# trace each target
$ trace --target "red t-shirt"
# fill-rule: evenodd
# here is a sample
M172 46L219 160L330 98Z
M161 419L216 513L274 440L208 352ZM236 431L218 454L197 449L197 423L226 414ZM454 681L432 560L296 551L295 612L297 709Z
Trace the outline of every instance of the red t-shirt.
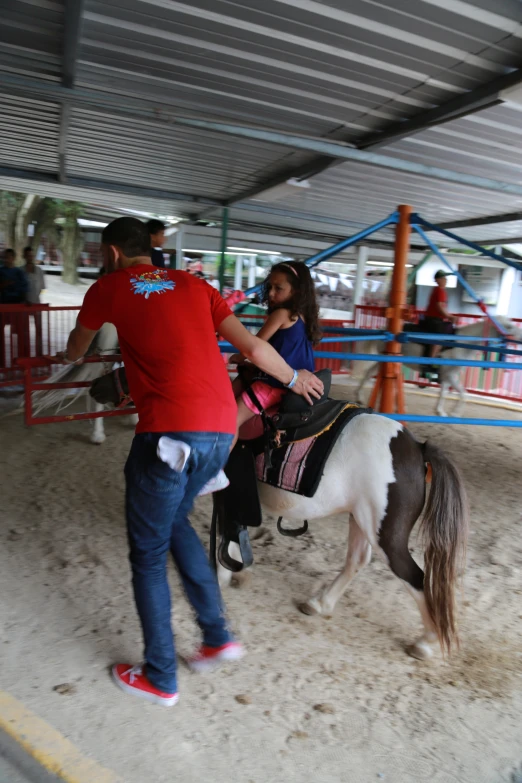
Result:
M437 285L436 286L431 293L428 306L425 313L426 317L443 319L444 317L441 313L438 307L438 304L447 304L447 291Z
M231 315L231 311L218 292L205 282L185 272L163 269L144 264L116 271L99 279L87 292L79 316L80 323L87 329L97 330L106 322L112 323L117 330L131 395L139 414L138 432L168 432L197 431L235 433L237 408L225 364L220 352L215 334L223 320Z

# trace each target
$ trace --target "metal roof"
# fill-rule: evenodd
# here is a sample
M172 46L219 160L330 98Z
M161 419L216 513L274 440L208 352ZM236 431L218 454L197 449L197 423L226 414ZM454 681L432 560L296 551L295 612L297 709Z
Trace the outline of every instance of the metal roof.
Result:
M342 236L383 218L399 203L410 203L430 221L445 222L522 211L522 116L519 104L504 102L504 91L522 81L522 3L512 0L263 0L192 0L110 0L3 0L0 36L0 188L73 199L106 209L132 208L193 221L202 218L220 219L220 204L231 203L231 225L304 236ZM521 219L459 230L468 237L483 240L522 236ZM269 189L293 176L310 182L309 188ZM339 155L318 149L320 141L336 142ZM375 148L388 160L387 164L374 155L363 158L361 151ZM268 138L268 131L280 133L277 144ZM343 150L356 158L340 163ZM300 149L285 134L301 139Z

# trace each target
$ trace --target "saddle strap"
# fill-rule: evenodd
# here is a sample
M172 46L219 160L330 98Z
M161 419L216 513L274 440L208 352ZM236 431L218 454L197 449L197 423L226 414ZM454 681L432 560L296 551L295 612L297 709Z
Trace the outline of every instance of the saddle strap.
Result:
M114 378L117 392L119 396L119 402L117 406L118 409L124 407L129 404L132 400L130 394L126 392L123 385L122 380L127 384L125 371L123 367L115 369Z
M276 431L272 418L268 415L256 395L251 386L246 389L248 395L255 406L259 411L262 420L264 432L264 450L265 464L268 468L272 468L272 450L270 440L270 435L274 436Z

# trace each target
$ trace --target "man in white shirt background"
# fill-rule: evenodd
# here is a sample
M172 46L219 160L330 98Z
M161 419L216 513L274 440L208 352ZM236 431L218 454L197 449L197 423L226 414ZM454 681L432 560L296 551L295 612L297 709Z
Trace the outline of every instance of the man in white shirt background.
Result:
M29 246L23 250L23 256L25 263L24 270L28 283L28 288L26 296L27 305L37 305L41 304L40 297L41 293L45 287L45 280L43 271L34 261L33 249ZM42 355L43 351L42 338L42 312L35 312L33 315L35 326L35 337L36 355Z

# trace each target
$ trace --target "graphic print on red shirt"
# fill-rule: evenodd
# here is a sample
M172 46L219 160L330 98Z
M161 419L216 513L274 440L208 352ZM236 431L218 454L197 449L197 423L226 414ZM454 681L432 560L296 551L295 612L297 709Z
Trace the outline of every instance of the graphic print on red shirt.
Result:
M102 277L87 292L79 316L80 323L87 329L97 330L106 322L113 323L117 330L131 395L139 413L137 432L165 432L197 431L235 433L237 409L225 364L220 352L215 334L221 323L232 312L219 293L205 282L185 272L158 268L144 264L118 270Z
M432 291L430 297L428 306L426 310L425 316L431 318L436 318L443 319L444 317L439 309L438 304L447 305L447 291L437 285Z

